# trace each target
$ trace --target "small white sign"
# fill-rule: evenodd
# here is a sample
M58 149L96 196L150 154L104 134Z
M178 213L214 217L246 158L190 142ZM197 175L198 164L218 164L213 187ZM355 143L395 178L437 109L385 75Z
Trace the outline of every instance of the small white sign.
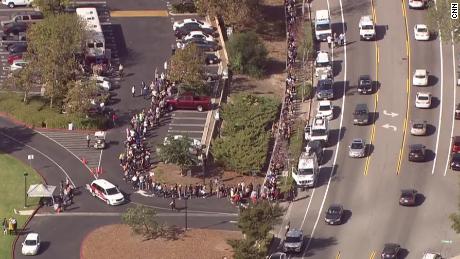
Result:
M33 160L34 159L34 155L33 154L29 154L31 155L28 155L28 160Z
M451 19L458 19L458 3L451 3Z

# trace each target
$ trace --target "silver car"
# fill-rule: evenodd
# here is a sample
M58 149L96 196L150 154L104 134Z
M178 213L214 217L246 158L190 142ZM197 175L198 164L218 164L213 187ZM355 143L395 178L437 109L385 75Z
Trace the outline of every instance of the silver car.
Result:
M357 139L353 139L349 147L349 156L353 158L361 158L365 156L366 154L366 144L364 140L359 138Z
M413 135L417 136L421 136L426 135L427 121L425 120L421 120L419 121L412 121L411 124L411 128L410 133Z

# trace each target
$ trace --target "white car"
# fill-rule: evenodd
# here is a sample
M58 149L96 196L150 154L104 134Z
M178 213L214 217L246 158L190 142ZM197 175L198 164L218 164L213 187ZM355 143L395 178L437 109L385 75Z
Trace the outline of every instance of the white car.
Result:
M110 80L106 77L100 76L93 76L92 79L95 80L98 86L107 91L110 91L111 89L111 84Z
M333 107L331 101L327 100L322 100L324 101L319 101L317 109L317 115L327 118L328 120L332 120L333 116Z
M117 205L121 204L125 201L124 196L119 190L116 186L104 179L96 179L89 185L87 185L87 187L92 195L92 196L97 197L102 200L106 202L109 205Z
M422 258L423 259L443 259L443 258L440 254L436 253L432 253L428 252L426 254L425 252Z
M37 233L28 233L26 237L23 243L22 242L22 247L21 251L23 255L37 255L40 247L40 241L39 234Z
M210 42L215 42L215 41L214 37L205 33L201 31L193 31L184 37L184 40L185 42L193 39L198 39Z
M413 77L412 84L415 86L427 86L428 84L428 71L424 69L416 69L414 74Z
M422 41L428 41L430 38L430 33L427 26L423 24L416 24L414 27L414 34L415 40Z
M185 19L182 21L178 22L174 22L173 26L173 30L176 30L182 27L187 24L193 24L200 28L209 30L213 30L213 28L209 23L198 20L193 18L188 18L190 19Z
M427 125L427 121L425 120L421 120L419 121L411 121L411 127L410 131L411 135L418 136L422 136L426 135Z
M33 0L2 0L2 4L8 6L9 8L13 8L17 6L28 6L32 5Z
M426 0L409 0L408 2L409 8L417 9L421 9L425 7L427 2Z
M10 70L13 71L20 70L24 68L28 63L28 62L21 59L17 60L14 60L12 64L10 66Z
M415 107L418 108L425 108L423 109L429 108L431 107L431 103L432 97L431 93L427 92L417 92L416 96Z

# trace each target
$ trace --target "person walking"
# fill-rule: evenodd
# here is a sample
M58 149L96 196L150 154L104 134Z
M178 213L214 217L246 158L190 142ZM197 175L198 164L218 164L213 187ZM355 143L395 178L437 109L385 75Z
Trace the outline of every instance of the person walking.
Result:
M170 207L172 211L176 210L176 205L175 200L173 197L172 199L169 205L170 205Z
M89 134L87 134L86 137L87 144L87 148L90 148L90 143L91 139Z
M131 89L132 95L132 97L135 97L135 85L133 85Z
M148 88L146 84L144 82L143 89L143 93L144 99L147 99L148 97Z
M6 218L4 218L3 221L2 225L3 227L3 235L6 235L8 231L8 222Z
M171 44L171 48L172 54L173 56L175 54L176 48L175 44Z
M113 127L116 127L118 116L114 113L116 112L114 112L113 111L112 116Z
M342 32L339 36L339 41L341 46L344 46L345 44L344 32L343 34Z
M327 41L329 49L333 48L332 47L332 39L331 35L328 35L327 37Z
M338 44L338 38L336 33L334 33L333 36L333 48L337 46Z
M122 64L120 62L119 66L118 71L119 69L119 74L120 78L123 78L123 72L124 68Z

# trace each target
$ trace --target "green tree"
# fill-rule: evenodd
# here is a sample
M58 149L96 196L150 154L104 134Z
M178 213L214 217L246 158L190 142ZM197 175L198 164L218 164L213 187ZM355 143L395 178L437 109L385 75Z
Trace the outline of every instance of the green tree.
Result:
M160 144L158 148L159 154L160 159L166 162L171 163L178 165L181 169L181 174L185 173L187 169L194 165L198 164L196 153L195 154L196 149L192 146L193 140L185 136L180 138L175 139L175 138L171 136L167 138L166 143Z
M234 254L235 255L233 255L235 259L264 259L266 254L262 252L256 247L255 242L250 241L246 239L241 239L243 240L228 240L228 243L232 246Z
M450 215L449 218L451 222L451 228L458 234L460 234L460 213L454 213Z
M227 47L229 58L231 68L235 71L243 74L247 74L254 77L261 77L265 72L265 67L266 67L268 51L266 49L264 44L253 30L249 32L237 33L232 35L228 42Z
M262 200L247 209L241 211L240 216L238 220L238 226L241 231L246 235L246 239L251 241L260 242L266 238L269 233L275 225L280 223L281 218L284 214L284 209L280 207L277 203L271 203L266 200Z
M69 82L75 79L75 75L78 68L78 63L74 55L82 52L84 44L84 23L74 14L58 14L49 16L42 21L31 26L27 33L28 43L28 55L32 61L29 66L40 75L40 81L44 84L45 90L45 94L50 100L50 107L52 107L55 101L61 102L67 94Z
M30 66L27 66L23 68L23 69L15 71L12 72L11 76L6 82L5 87L11 89L18 89L24 92L23 101L24 103L28 103L28 100L29 94L35 85L34 81L37 77L37 74L32 70Z
M69 6L70 2L70 0L33 0L33 5L39 9L41 11L47 14L53 14L58 13L63 11L66 6Z
M155 209L142 205L136 205L135 207L129 208L126 211L122 216L122 222L130 227L134 233L138 235L142 235L146 240L158 238L160 237L168 239L177 239L178 235L181 232L175 227L169 227L166 225L158 222L157 214Z
M460 38L460 19L451 19L450 14L450 9L451 3L456 3L459 1L449 0L443 1L429 1L429 6L427 15L428 19L428 24L432 32L436 32L440 31L442 42L451 42L452 38L452 34L454 42L458 42Z
M70 113L87 114L89 110L93 107L93 103L97 103L104 102L108 99L108 94L104 93L98 96L99 91L101 91L94 80L90 80L88 81L73 81L69 83L69 90L66 97L64 101L66 104L66 111Z
M179 82L183 84L187 87L197 88L201 88L204 84L203 80L205 60L203 52L197 47L193 44L189 44L183 49L178 49L171 59L171 63L170 68L169 75L172 80Z

